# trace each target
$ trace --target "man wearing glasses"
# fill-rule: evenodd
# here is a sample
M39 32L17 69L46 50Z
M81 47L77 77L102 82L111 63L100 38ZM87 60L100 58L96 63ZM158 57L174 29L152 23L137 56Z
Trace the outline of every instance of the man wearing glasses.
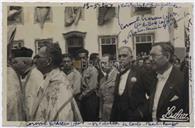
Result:
M138 108L141 107L141 111L146 118L147 116L148 121L152 121L156 122L165 121L173 122L178 121L184 122L189 121L188 108L189 110L188 98L189 100L188 91L188 86L185 81L184 76L184 75L180 70L173 66L173 62L174 48L170 43L161 42L159 43L155 43L152 47L151 51L150 52L150 58L152 66L152 71L153 69L156 73L156 74L155 78L151 79L149 93L146 93L149 95L148 102L142 103L144 104L139 104ZM142 84L137 84L137 86L134 86L133 92L134 92L133 96L136 98L143 93L142 97L139 98L143 99L146 97L143 97L145 92L143 91L147 84L146 79L142 79ZM146 74L145 77L147 77Z
M152 62L152 66L153 70L155 70L157 74L157 78L155 82L154 87L152 91L150 99L149 106L150 117L152 117L152 121L189 121L188 114L187 115L188 107L188 86L184 80L184 75L180 70L173 66L173 62L174 48L170 43L156 43L152 48L150 52Z

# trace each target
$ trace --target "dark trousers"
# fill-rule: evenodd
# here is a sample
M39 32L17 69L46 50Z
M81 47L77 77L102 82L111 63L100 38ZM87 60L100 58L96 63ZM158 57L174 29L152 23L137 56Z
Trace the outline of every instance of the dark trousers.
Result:
M80 108L81 114L83 118L83 121L98 121L99 105L99 99L95 92L91 93L90 95L83 97L83 98L80 103Z

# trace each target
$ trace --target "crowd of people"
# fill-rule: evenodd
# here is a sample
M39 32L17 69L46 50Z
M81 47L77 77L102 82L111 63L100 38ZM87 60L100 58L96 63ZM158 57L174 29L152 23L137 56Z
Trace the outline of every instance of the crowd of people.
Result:
M174 55L174 47L169 43L157 43L153 45L149 56L145 56L136 60L133 60L132 51L130 47L123 46L118 49L118 63L111 54L105 54L100 58L97 53L91 53L89 57L89 51L83 48L77 51L79 60L81 65L79 70L73 65L74 59L70 54L62 54L60 47L57 43L46 43L46 46L41 47L37 55L32 58L33 52L31 49L24 47L17 49L12 49L7 71L7 120L10 121L189 121L189 94L188 79L189 59L186 57L180 66L178 59ZM180 116L174 116L174 114L178 115L179 112Z
M100 59L99 54L95 53L89 54L88 50L82 48L77 51L77 67L75 64L75 59L69 54L63 54L58 44L46 42L46 45L40 48L37 54L33 57L33 50L25 47L17 49L12 49L12 43L17 27L9 25L8 28L7 71L6 101L7 105L6 113L8 121L78 121L82 122L85 121L173 121L171 122L180 121L185 122L190 120L189 99L189 56L187 55L182 62L174 54L174 47L169 43L154 43L148 56L145 52L138 54L136 61L133 57L132 51L130 47L123 46L118 49L118 61L112 54L103 54ZM18 12L8 13L8 18Z

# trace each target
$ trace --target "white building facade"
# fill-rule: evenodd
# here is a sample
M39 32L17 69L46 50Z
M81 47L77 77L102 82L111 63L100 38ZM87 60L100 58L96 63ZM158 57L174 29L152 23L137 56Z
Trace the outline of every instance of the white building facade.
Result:
M105 53L109 53L116 56L117 60L117 49L122 46L128 46L132 48L134 57L142 55L148 55L152 44L160 42L171 42L175 48L175 53L181 60L186 54L186 45L185 28L189 25L192 9L192 5L188 4L178 4L178 6L171 4L152 4L148 5L127 3L121 4L108 5L109 7L102 7L98 6L94 3L86 4L82 3L77 5L73 4L48 4L28 3L21 5L21 3L16 4L4 3L4 12L8 12L12 10L21 10L20 17L21 18L11 19L10 25L15 24L17 29L14 40L14 47L24 46L32 49L35 55L40 47L44 45L45 42L58 42L61 48L63 53L72 53L76 58L76 51L82 47L90 51L88 53L99 53L101 55Z

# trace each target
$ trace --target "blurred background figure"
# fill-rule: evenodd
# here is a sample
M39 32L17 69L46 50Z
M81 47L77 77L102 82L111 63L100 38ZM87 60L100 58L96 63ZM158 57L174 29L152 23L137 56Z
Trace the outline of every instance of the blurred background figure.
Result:
M73 66L73 59L71 55L69 54L63 54L62 68L64 72L67 76L71 84L71 88L73 89L73 95L78 95L76 94L80 93L81 81L81 75L79 71Z
M144 63L144 60L141 58L137 60L137 64L140 69L143 65Z
M181 65L180 60L175 54L173 57L173 65L178 68L180 69Z
M181 67L180 60L181 59L177 58L174 63L174 66L178 68L180 68Z
M72 104L71 103L74 115L74 121L83 121L80 113L79 106L80 108L80 103L78 99L79 95L81 92L81 79L82 77L79 71L74 67L73 62L73 57L69 54L63 54L62 57L63 57L62 62L61 68L65 74L66 74L68 79L70 83L70 88L72 91L72 93L74 97Z
M98 71L95 67L95 63L93 63L95 61L94 56L95 55L90 55L90 59L89 60L91 63L91 64L86 63L88 62L88 51L84 49L80 49L78 53L80 59L82 63L84 62L85 64L83 68L82 66L82 78L81 93L79 97L80 103L80 110L84 121L98 121L98 115L99 103L99 99L96 93L97 93L98 83ZM83 67L83 64L82 65Z
M73 94L76 100L77 100L77 97L80 92L81 92L80 87L81 89L81 75L79 71L73 66L73 59L71 55L69 54L63 54L62 69L67 76L67 78L68 78L70 82L71 88L73 90Z
M137 68L137 61L136 60L132 60L132 66L133 68Z
M150 61L149 57L148 57L144 59L144 64L143 65L145 70L149 71L152 70L151 59Z
M97 69L98 73L98 86L99 88L99 84L100 80L104 75L101 68L100 64L100 60L99 55L98 53L91 53L90 56L90 62L89 63L93 65L95 65L93 66Z
M187 54L181 63L181 65L180 70L184 72L189 72L188 71L189 69L189 65L190 59L188 55ZM185 73L187 74L189 73Z
M78 52L78 57L80 61L81 66L80 67L80 72L82 73L88 66L88 54L89 54L88 50L81 48L83 49L79 49Z

